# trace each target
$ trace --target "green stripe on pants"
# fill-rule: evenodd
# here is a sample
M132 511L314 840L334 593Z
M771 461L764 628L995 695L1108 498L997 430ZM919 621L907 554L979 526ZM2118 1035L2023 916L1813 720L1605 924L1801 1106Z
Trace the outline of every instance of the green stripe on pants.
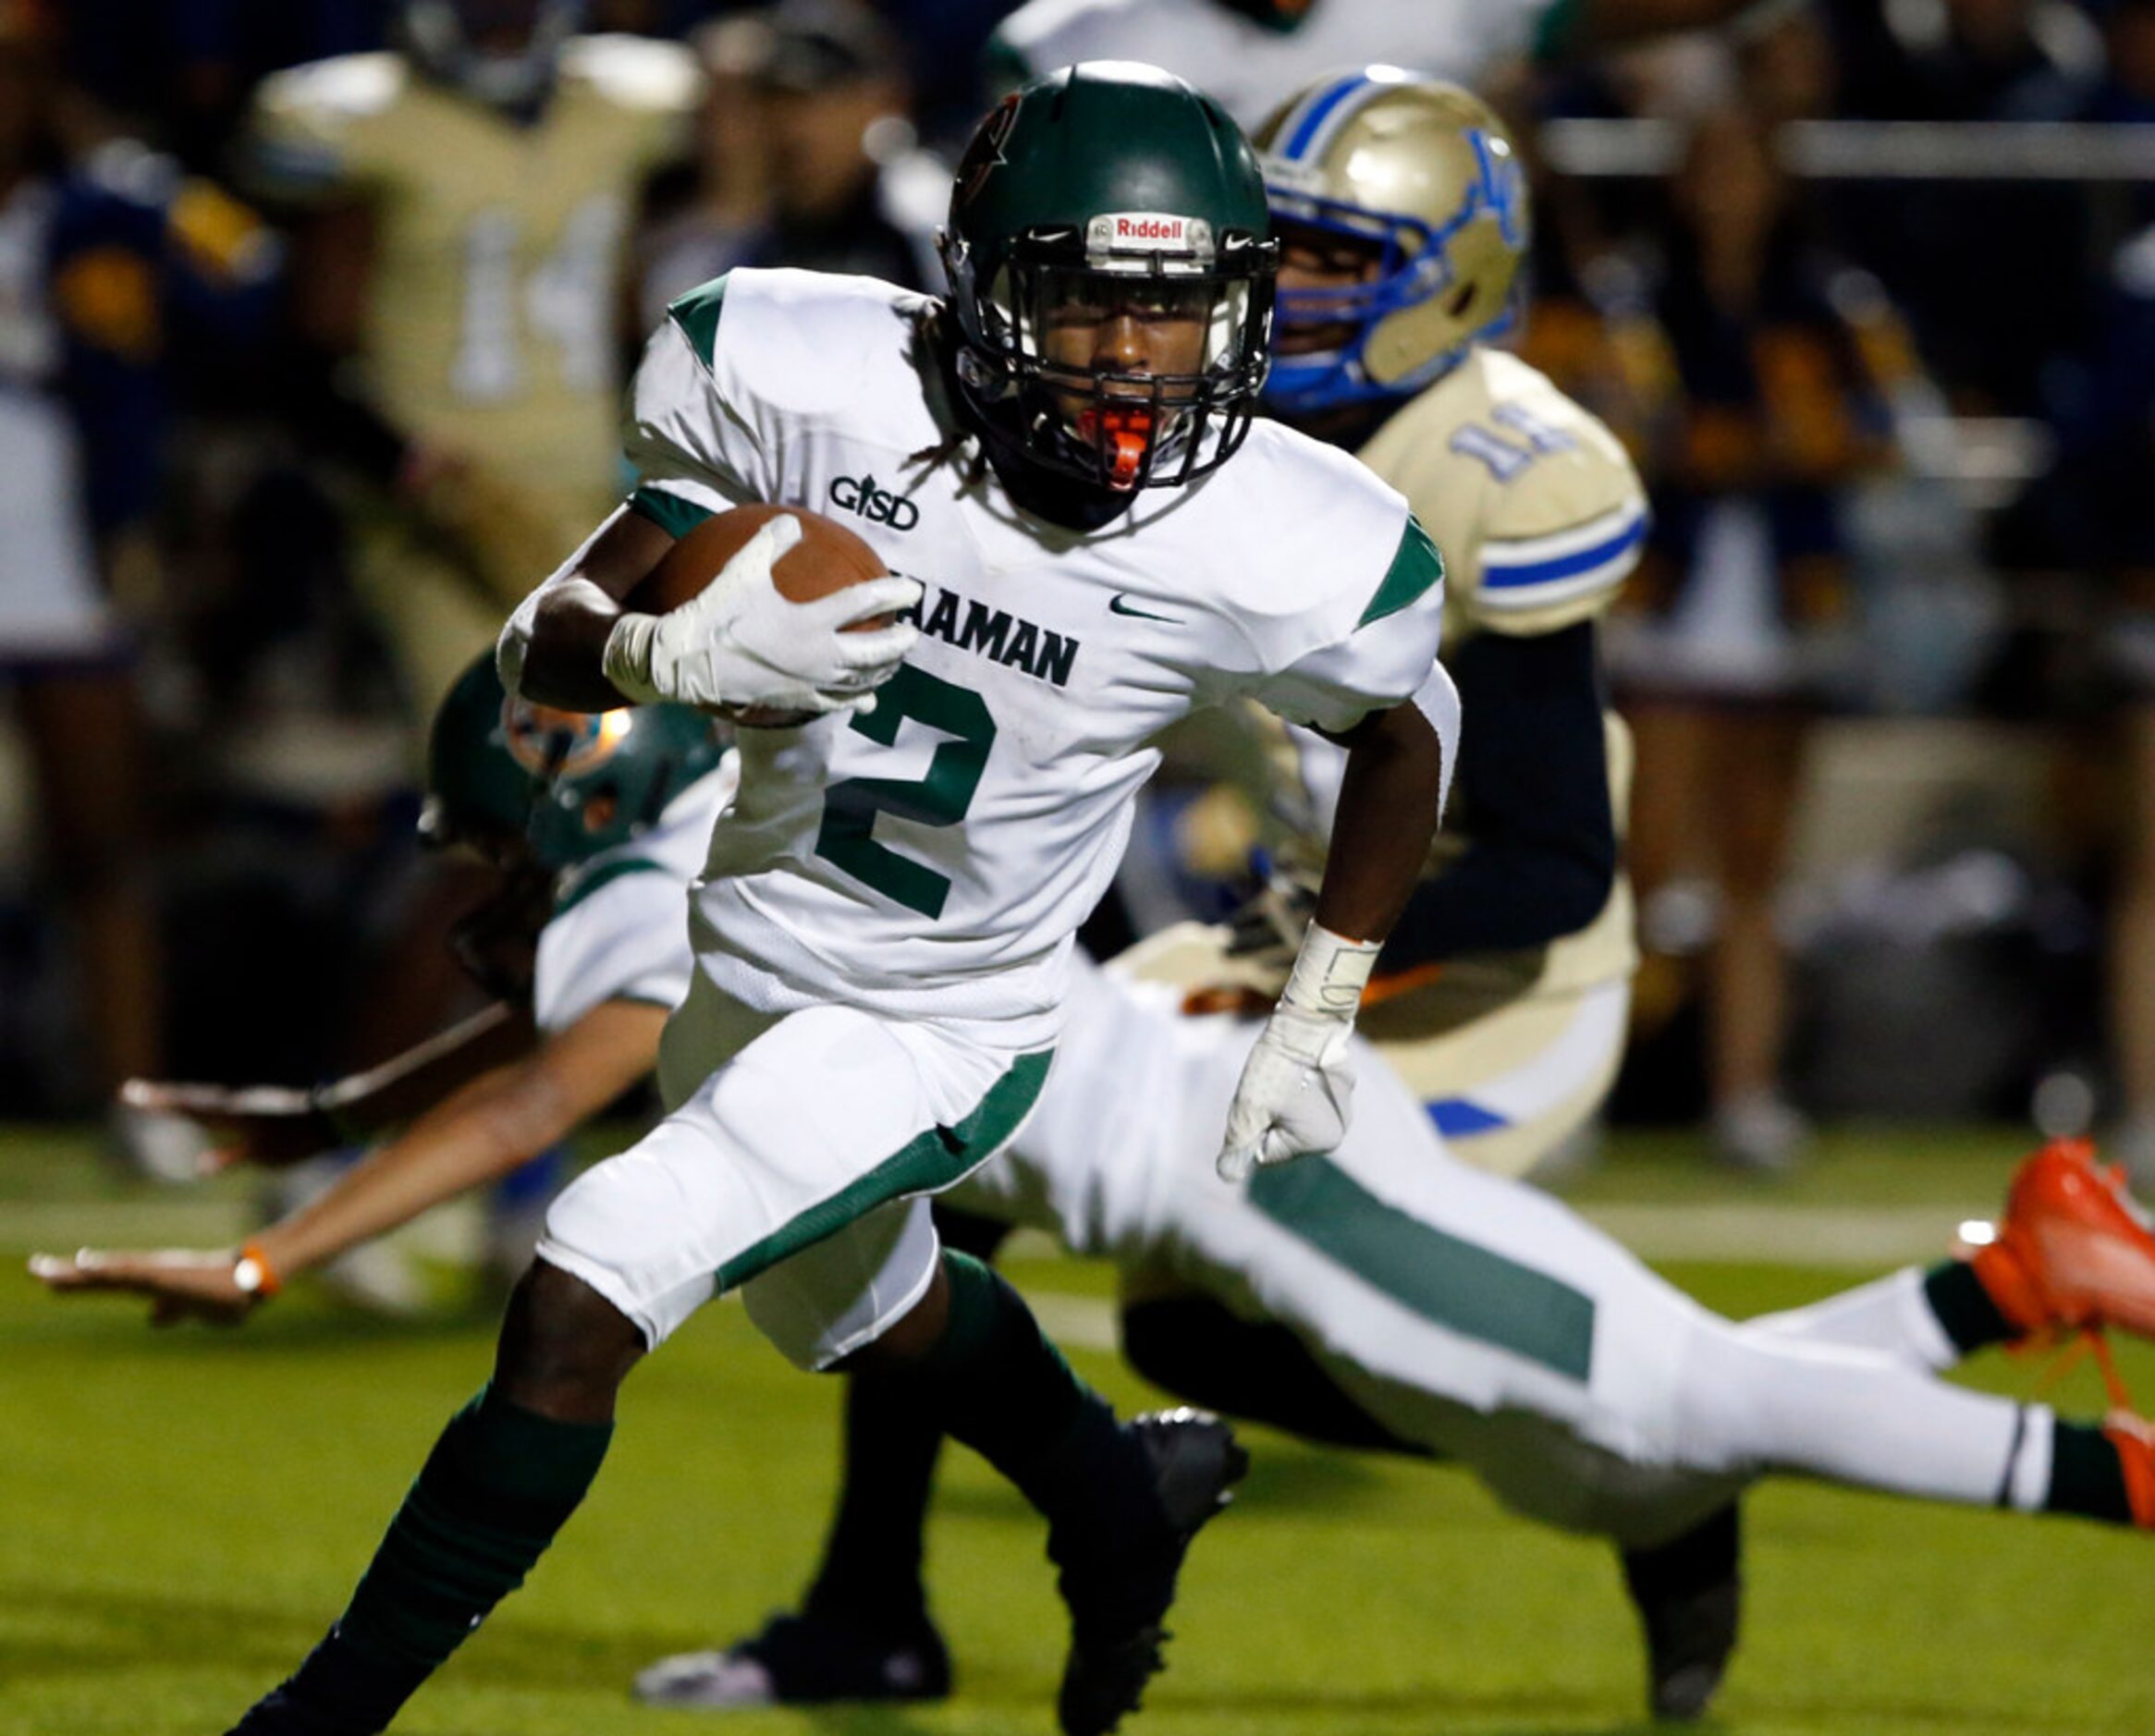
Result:
M905 1195L938 1190L961 1180L1010 1137L1034 1105L1048 1073L1052 1049L1022 1057L992 1084L973 1110L954 1126L929 1128L835 1195L812 1206L721 1266L716 1278L721 1291L735 1288L803 1249L837 1232L872 1209Z
M1584 1383L1590 1372L1596 1312L1593 1299L1553 1278L1430 1226L1382 1202L1327 1158L1308 1156L1259 1170L1249 1182L1248 1198L1257 1210L1423 1318L1459 1335L1499 1348Z

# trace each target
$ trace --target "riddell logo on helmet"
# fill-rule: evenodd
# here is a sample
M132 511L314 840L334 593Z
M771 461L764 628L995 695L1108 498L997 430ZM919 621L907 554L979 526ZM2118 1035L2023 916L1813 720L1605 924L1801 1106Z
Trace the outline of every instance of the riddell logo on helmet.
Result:
M1181 254L1209 253L1212 246L1212 226L1204 219L1166 213L1133 212L1102 214L1092 218L1087 226L1086 240L1088 252L1157 251Z

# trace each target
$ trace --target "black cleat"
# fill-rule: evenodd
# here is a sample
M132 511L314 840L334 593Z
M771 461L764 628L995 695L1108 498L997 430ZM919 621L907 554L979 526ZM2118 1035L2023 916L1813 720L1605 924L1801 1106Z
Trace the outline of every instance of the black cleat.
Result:
M1107 1736L1140 1704L1146 1683L1164 1667L1163 1647L1169 1635L1161 1623L1174 1599L1177 1576L1187 1547L1198 1531L1230 1503L1231 1487L1247 1473L1248 1458L1224 1422L1203 1412L1180 1409L1138 1418L1128 1426L1149 1461L1157 1508L1138 1525L1135 1535L1109 1543L1104 1550L1050 1548L1061 1565L1059 1586L1072 1617L1072 1639L1057 1705L1063 1736Z
M824 1613L776 1614L760 1632L726 1649L680 1655L662 1659L638 1673L632 1688L637 1700L658 1705L723 1709L851 1702L934 1701L949 1697L952 1678L947 1650L933 1625L923 1620L898 1636L877 1632Z
M1741 1535L1738 1506L1733 1501L1686 1534L1655 1549L1623 1552L1625 1583L1642 1620L1648 1654L1650 1706L1656 1718L1690 1722L1704 1716L1715 1697L1738 1639L1741 1608Z

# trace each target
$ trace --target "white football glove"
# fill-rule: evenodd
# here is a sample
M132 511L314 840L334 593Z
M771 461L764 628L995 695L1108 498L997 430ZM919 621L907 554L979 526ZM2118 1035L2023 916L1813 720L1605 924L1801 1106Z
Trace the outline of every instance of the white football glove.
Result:
M1285 992L1263 1027L1239 1081L1216 1167L1222 1180L1240 1184L1256 1168L1336 1149L1349 1126L1353 1081L1346 1052L1361 995L1376 960L1378 945L1346 940L1313 923L1306 933Z
M698 595L665 615L624 614L612 629L605 648L603 672L618 690L635 703L665 701L697 706L765 707L815 715L850 707L865 713L874 706L873 689L892 675L918 638L918 628L902 621L874 630L846 631L854 623L916 606L923 594L918 581L892 576L867 581L807 603L790 602L777 590L771 569L802 535L799 519L782 513L759 529Z
M1243 1069L1230 1112L1217 1169L1223 1181L1242 1182L1256 1168L1336 1148L1346 1134L1354 1079L1344 1059L1353 1021L1281 1004L1267 1021Z

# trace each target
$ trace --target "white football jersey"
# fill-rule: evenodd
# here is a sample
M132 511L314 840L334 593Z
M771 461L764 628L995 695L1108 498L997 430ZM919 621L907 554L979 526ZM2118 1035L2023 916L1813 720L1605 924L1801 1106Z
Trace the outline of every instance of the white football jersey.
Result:
M1031 0L999 25L993 51L1022 81L1077 62L1106 59L1142 61L1175 73L1214 97L1245 130L1255 130L1280 104L1328 72L1348 72L1372 63L1391 64L1473 85L1501 60L1536 51L1564 0L1315 0L1304 17L1289 29L1277 29L1209 0Z
M827 717L796 729L741 731L741 789L694 894L696 951L717 987L766 1010L840 999L904 1016L1035 1021L1050 1038L1072 934L1108 886L1129 833L1132 799L1158 762L1150 738L1194 710L1247 697L1292 721L1336 730L1407 700L1432 678L1443 609L1442 563L1403 499L1352 458L1279 426L1259 422L1235 458L1190 485L1141 491L1110 526L1083 535L1024 513L957 433L924 330L934 302L868 279L744 269L680 300L652 340L635 386L629 451L643 480L633 506L679 534L706 513L757 500L833 514L924 588L920 642L868 715Z
M714 826L738 788L738 763L730 753L715 768L680 792L647 831L582 863L562 884L553 916L540 934L533 979L533 1018L542 1033L559 1033L606 1001L626 1000L674 1009L686 997L694 964L688 931L688 889L703 867Z

